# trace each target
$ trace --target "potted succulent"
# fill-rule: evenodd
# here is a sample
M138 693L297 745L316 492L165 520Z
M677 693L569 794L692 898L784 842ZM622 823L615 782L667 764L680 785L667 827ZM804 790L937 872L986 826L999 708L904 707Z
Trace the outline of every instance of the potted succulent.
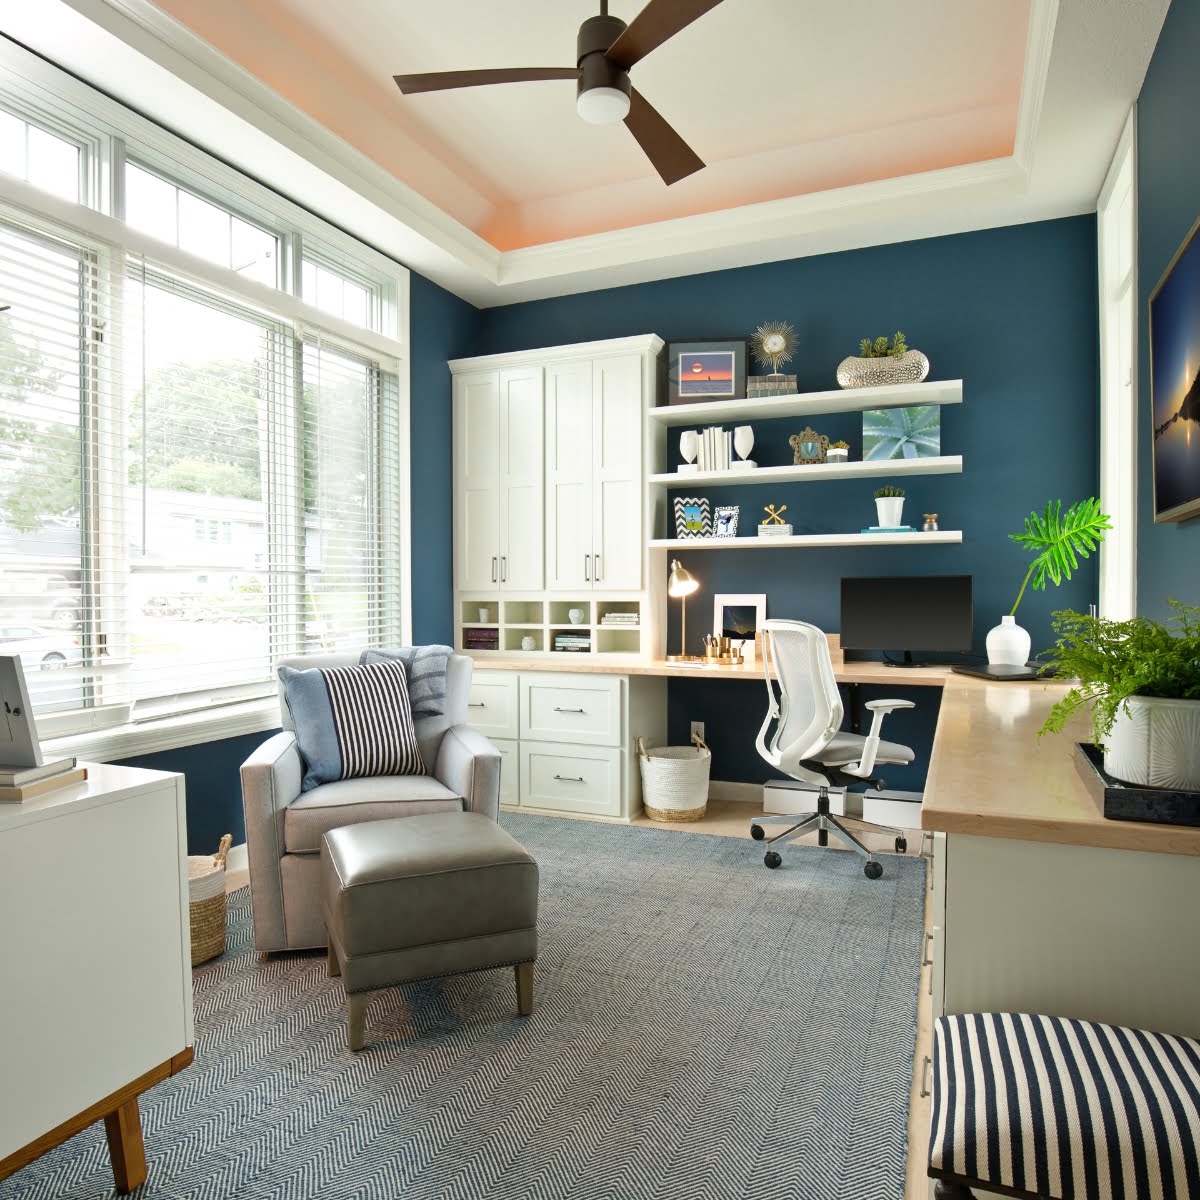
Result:
M896 528L901 526L905 494L905 490L891 483L880 487L874 493L877 512L878 523L881 528Z
M847 462L849 453L849 443L843 440L838 440L830 443L827 448L826 455L826 462Z
M1170 600L1171 615L1161 623L1145 617L1117 621L1066 610L1052 614L1057 641L1047 664L1058 678L1073 680L1073 686L1051 711L1040 733L1060 732L1077 711L1090 710L1096 744L1104 746L1104 768L1111 776L1134 785L1200 791L1200 608Z
M1027 587L1031 582L1035 591L1044 589L1048 580L1057 585L1064 579L1070 580L1080 558L1087 558L1103 539L1103 532L1111 527L1108 516L1102 512L1097 498L1089 498L1071 505L1063 514L1060 501L1048 502L1043 516L1033 511L1026 517L1024 533L1009 535L1010 539L1037 553L1030 565L1010 612L1002 616L1000 624L987 633L986 648L990 665L1024 665L1029 659L1032 641L1027 631L1015 623L1015 615Z
M872 386L886 386L921 382L928 376L930 368L929 360L922 352L909 349L903 332L898 331L891 339L882 336L875 339L865 338L860 341L859 355L845 358L837 368L837 382L841 388L858 388Z

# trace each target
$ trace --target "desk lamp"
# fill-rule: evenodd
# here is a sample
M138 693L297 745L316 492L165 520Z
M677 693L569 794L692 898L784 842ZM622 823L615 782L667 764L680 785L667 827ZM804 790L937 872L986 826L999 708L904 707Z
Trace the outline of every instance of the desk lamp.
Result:
M672 560L668 583L668 593L670 597L681 599L681 651L679 655L668 655L666 660L678 662L700 661L699 657L686 655L686 597L698 590L699 584L692 574L682 567L678 560Z

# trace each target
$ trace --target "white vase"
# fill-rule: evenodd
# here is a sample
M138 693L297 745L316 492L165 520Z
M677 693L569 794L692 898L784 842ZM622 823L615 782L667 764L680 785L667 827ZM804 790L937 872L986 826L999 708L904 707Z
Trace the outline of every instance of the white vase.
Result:
M1117 779L1140 786L1200 791L1200 700L1131 697L1118 713L1105 747L1104 760L1105 770Z
M691 464L695 461L699 448L699 433L694 430L685 430L680 435L680 452L686 463Z
M1001 624L991 629L986 636L986 646L989 664L1023 666L1028 662L1031 651L1031 637L1024 628L1016 624L1014 616L1006 614L1001 617Z
M754 447L754 435L752 427L748 425L735 427L733 441L734 447L741 460L747 460Z
M904 502L905 497L876 497L875 502L877 510L878 526L886 528L893 528L901 525Z

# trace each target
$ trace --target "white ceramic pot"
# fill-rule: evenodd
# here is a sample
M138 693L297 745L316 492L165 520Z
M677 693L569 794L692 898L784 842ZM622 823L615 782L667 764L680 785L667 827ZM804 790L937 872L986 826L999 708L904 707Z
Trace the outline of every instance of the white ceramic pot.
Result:
M1031 651L1031 637L1025 629L1015 623L1015 618L1011 615L1007 614L1002 617L1000 625L992 628L985 639L989 665L1024 665L1028 662Z
M568 609L568 616L570 623L576 625L581 624L584 618L584 610L577 608Z
M904 501L905 497L876 497L875 501L877 512L878 525L885 528L901 526Z
M1116 778L1135 785L1195 791L1200 791L1200 701L1134 696L1118 713L1105 747L1104 762L1105 770Z
M752 427L747 425L734 428L733 444L737 453L742 460L748 460L754 445L754 433Z
M837 448L829 448L826 453L826 462L846 462L848 459L849 449Z

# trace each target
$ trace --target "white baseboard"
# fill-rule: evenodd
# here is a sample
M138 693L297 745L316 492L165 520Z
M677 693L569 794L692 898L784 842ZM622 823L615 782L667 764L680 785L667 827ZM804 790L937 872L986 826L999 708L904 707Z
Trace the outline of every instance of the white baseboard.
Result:
M228 893L246 885L249 881L248 864L248 850L245 842L231 847L226 860L226 892Z

